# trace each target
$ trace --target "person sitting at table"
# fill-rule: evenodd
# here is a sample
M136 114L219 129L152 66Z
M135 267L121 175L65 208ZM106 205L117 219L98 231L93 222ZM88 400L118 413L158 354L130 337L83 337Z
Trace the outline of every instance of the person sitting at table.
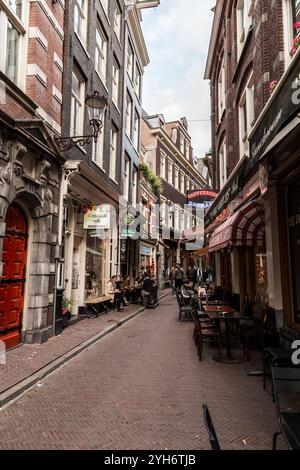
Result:
M111 278L107 283L106 286L106 295L111 298L112 301L114 302L117 309L119 312L121 309L121 303L125 306L129 305L128 304L124 298L123 293L122 291L116 288L116 284L117 276L113 275Z

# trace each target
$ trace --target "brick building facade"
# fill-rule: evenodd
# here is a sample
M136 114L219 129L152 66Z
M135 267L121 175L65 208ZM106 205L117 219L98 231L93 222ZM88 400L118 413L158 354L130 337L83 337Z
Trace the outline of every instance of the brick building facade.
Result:
M287 244L281 242L289 237L287 226L278 222L278 213L287 213L287 187L284 197L279 196L285 170L275 150L280 141L287 159L285 167L289 167L289 155L293 153L285 138L291 131L296 132L295 116L298 110L298 103L292 99L293 88L297 89L297 72L299 68L299 52L292 44L299 34L300 6L298 0L283 0L272 2L261 0L241 0L237 1L219 0L216 5L205 76L211 83L212 123L212 142L214 169L214 185L220 188L220 193L206 217L206 229L210 239L210 251L215 254L215 271L216 283L238 295L242 306L246 298L252 304L266 304L275 310L278 328L285 322L297 328L299 306L294 310L295 301L290 299L297 297L298 281L293 281L297 288L284 287L286 276L293 276L291 262L286 268L282 253L288 258Z
M63 159L58 153L52 139L55 132L61 132L61 105L64 2L60 1L55 4L50 0L28 2L24 0L17 2L0 1L1 50L0 55L0 237L0 341L4 341L7 347L15 346L22 340L28 342L41 342L47 340L53 333L54 305L53 289L55 281L55 258L58 230L59 191Z

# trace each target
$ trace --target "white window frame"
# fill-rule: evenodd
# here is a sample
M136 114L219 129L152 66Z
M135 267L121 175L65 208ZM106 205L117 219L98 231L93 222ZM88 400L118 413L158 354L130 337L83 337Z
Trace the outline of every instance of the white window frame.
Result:
M181 155L185 155L185 143L183 134L180 131L180 152L183 154Z
M173 163L171 159L168 159L167 181L168 181L169 185L173 185Z
M240 159L245 155L249 156L249 143L248 138L250 134L254 124L254 86L252 73L247 81L244 91L241 96L239 103L239 129L240 151ZM245 124L245 116L247 121ZM244 113L246 109L246 114Z
M121 43L121 29L122 20L121 22L122 14L118 2L115 0L114 11L114 31L116 36L120 43Z
M71 109L70 136L76 136L83 135L84 127L85 102L85 82L83 77L79 70L75 66L73 69L72 78L74 74L78 80L80 84L79 90L79 94L76 94L72 85L71 98Z
M218 79L218 112L219 122L221 121L223 114L225 110L226 93L225 72L225 59L223 58L220 69Z
M130 158L126 155L125 154L124 163L124 187L123 194L124 198L128 201L129 197L129 190L130 172Z
M185 194L185 175L183 171L180 171L180 192L183 194Z
M117 155L118 131L117 128L112 124L111 126L110 135L110 152L109 173L109 178L115 182L116 182L116 175Z
M161 150L160 155L160 177L166 180L166 156Z
M97 73L105 85L107 78L107 66L108 44L108 40L102 27L100 23L97 21L96 33L96 37L95 58L95 69Z
M74 0L74 30L80 41L82 42L85 47L87 43L87 35L88 13L88 0ZM79 18L79 22L77 25L75 19L75 14L76 10L78 11ZM83 5L81 4L83 1Z
M136 95L140 101L141 95L141 87L142 75L138 65L136 63L135 68L135 73L134 86Z
M125 119L125 130L126 134L131 141L132 138L132 121L133 105L133 101L129 93L127 91L126 100Z
M174 165L174 186L178 191L179 187L179 167L176 165Z
M135 206L136 206L137 202L137 178L138 172L137 168L133 165L132 172L132 180L131 178L132 184L132 205Z
M249 30L252 25L252 18L250 12L252 0L239 0L237 4L236 12L237 24L237 43L238 59L241 55L248 35Z
M108 11L108 4L109 0L100 0L101 5L102 5L103 9L107 15Z
M221 145L220 144L219 155L219 179L220 191L223 188L227 180L227 154L226 139L224 138Z
M285 71L287 69L292 59L291 53L293 40L294 36L294 30L293 23L294 25L293 8L293 0L282 0L282 6L283 24L284 46L285 67Z
M93 138L92 145L92 160L102 171L106 171L104 169L104 139L105 125L105 121L98 135L98 138L96 144Z
M114 57L113 61L112 72L112 100L118 110L119 108L119 95L120 71L120 67L116 59Z
M28 25L29 17L29 1L23 0L21 6L21 18L17 14L9 5L5 4L5 10L0 8L0 25L1 37L0 60L0 70L11 79L7 72L7 59L8 55L7 44L8 39L7 35L8 21L19 34L16 55L16 65L15 76L12 81L21 89L25 92L26 84L27 46L28 40L26 25Z
M137 152L139 151L140 137L140 117L137 111L135 109L134 118L134 123L133 136L133 140L134 148Z
M134 77L134 51L130 41L128 39L127 50L127 60L126 67L127 73L133 83Z

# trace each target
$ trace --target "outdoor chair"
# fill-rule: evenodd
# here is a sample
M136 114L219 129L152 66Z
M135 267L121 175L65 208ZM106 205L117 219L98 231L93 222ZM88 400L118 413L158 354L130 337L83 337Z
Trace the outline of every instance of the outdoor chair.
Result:
M182 295L180 291L176 291L176 297L179 308L179 322L183 321L182 320L182 317L183 315L186 320L189 319L191 316L191 312L192 310L191 305L187 305L184 300Z
M218 345L219 356L220 358L222 353L221 340L221 334L220 329L216 326L215 321L208 318L202 315L201 311L199 316L197 309L193 308L191 311L193 322L194 320L194 333L193 337L198 350L199 361L202 361L202 357L203 345L206 342L216 342Z
M203 412L203 416L205 425L208 435L212 451L213 450L221 450L219 443L213 423L210 414L209 410L206 404L202 404Z
M293 411L282 411L282 409L279 398L279 394L284 393L296 393L300 394L300 368L294 367L272 367L271 369L274 395L277 415L280 430L273 434L273 450L276 450L277 438L282 433L290 450L300 450L300 411L297 412Z

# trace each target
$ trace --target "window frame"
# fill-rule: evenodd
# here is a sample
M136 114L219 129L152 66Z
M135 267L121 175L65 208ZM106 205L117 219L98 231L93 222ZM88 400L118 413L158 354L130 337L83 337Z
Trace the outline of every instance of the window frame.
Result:
M102 26L98 19L96 27L96 32L95 55L95 69L102 82L106 85L107 79L108 56L108 39ZM97 37L97 32L101 40L101 47L99 44ZM101 63L105 64L102 68ZM97 59L97 53L99 54Z
M115 125L111 122L110 137L110 152L109 173L109 177L113 182L117 183L117 160L118 138L118 130Z

